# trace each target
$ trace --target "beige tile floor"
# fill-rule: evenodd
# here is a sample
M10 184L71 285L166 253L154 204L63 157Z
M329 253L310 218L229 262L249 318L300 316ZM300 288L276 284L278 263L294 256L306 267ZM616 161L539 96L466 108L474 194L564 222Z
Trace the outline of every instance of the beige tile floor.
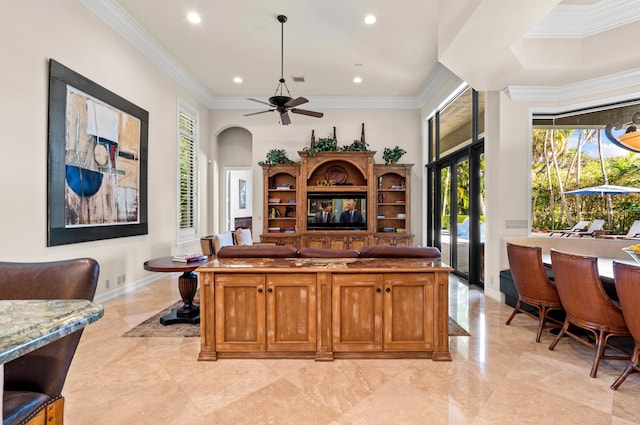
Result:
M64 389L66 425L171 424L325 424L329 425L382 424L640 424L640 374L630 376L617 392L609 388L627 362L603 361L595 379L589 377L593 351L569 339L561 341L553 352L547 349L553 337L546 331L539 344L535 343L536 322L520 314L509 326L503 325L512 308L484 297L481 291L470 288L452 276L450 287L450 314L473 336L449 338L453 362L433 362L429 360L338 360L326 363L309 360L220 360L216 362L198 362L199 338L121 338L124 332L179 298L175 274L162 279L131 294L106 302L104 318L86 329L75 357Z

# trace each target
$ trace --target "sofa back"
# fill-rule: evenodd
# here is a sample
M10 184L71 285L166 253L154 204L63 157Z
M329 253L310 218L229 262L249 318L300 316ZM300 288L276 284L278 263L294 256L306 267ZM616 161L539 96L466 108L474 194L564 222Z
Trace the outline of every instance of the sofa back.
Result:
M441 254L438 248L434 247L393 246L387 245L385 246L365 246L360 249L360 257L363 258L437 258L441 258Z
M301 248L298 253L299 257L304 258L358 258L360 255L359 251L355 250L347 249L317 248L308 248Z
M283 258L296 257L298 256L298 252L296 248L287 246L271 245L235 245L231 246L225 246L220 248L216 255L219 258Z

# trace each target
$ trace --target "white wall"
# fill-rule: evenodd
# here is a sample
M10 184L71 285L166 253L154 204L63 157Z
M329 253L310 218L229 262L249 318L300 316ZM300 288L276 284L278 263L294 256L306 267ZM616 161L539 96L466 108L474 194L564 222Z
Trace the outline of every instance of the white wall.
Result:
M157 278L157 274L143 271L143 263L150 258L169 255L183 248L176 246L176 163L176 98L181 97L200 112L200 131L203 138L208 134L208 111L127 42L113 32L91 12L75 0L40 1L36 0L3 3L3 18L0 27L0 48L4 58L0 73L0 128L2 136L2 154L0 158L0 194L3 201L0 211L0 259L7 261L44 261L88 256L98 259L101 269L97 296L103 299L134 286ZM48 63L50 57L149 112L148 211L149 231L147 235L51 247L46 247L47 223L47 143ZM117 277L125 275L125 283L117 286ZM203 151L202 164L206 164L207 154ZM201 179L201 187L206 190L206 180ZM111 282L108 290L105 284L106 280Z

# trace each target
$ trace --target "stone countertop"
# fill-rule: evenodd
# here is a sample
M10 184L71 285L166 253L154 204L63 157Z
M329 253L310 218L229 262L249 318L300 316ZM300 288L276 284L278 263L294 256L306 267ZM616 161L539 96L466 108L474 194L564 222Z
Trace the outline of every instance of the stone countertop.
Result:
M103 307L86 300L0 300L0 364L3 364L76 331L100 319L103 315Z
M452 272L452 268L439 259L429 258L226 258L209 261L197 268L195 272L223 272L231 269L236 273L243 269L247 272L272 271L283 272L298 272L305 271L314 272L328 270L335 272L347 272L360 273L364 271L391 272L442 271Z

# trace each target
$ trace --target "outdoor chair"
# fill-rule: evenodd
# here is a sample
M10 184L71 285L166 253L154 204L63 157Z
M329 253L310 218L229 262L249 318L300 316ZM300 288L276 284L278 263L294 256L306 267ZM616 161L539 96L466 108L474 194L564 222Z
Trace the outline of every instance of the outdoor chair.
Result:
M555 230L550 231L549 236L551 236L556 233L560 233L562 237L563 236L569 235L576 232L583 231L589 227L590 221L588 220L582 220L584 221L580 221L574 225L571 229L567 229Z
M630 355L619 356L609 355L604 352L607 347L622 351L608 342L611 337L631 335L623 317L621 309L613 303L603 288L598 271L597 262L597 257L580 255L562 252L552 249L551 254L553 275L560 299L566 314L565 320L562 328L548 349L553 350L563 336L567 335L579 342L589 347L595 348L595 354L590 374L595 379L600 359L607 359L628 360ZM567 330L570 324L587 331L595 340L595 344Z
M623 235L599 235L598 238L621 239L631 239L636 240L640 239L640 220L635 220L627 233Z
M3 425L30 425L63 424L64 398L61 394L68 371L83 331L81 329L6 363L4 367ZM97 285L99 273L99 264L93 259L81 258L77 259L48 262L26 263L0 262L0 299L7 300L34 299L80 299L93 300Z
M562 322L547 316L551 310L563 310L556 288L547 275L544 268L540 247L525 246L507 243L507 252L514 284L518 293L518 298L515 308L506 322L508 326L517 313L522 313L534 319L538 320L539 324L536 337L536 342L540 341L542 332L545 327L558 329L562 327ZM537 308L537 316L522 307L522 302ZM547 321L552 321L555 325L546 325Z
M594 220L586 231L580 231L574 232L568 235L569 236L576 236L580 237L587 236L595 236L595 232L602 230L605 224L605 220L599 220Z
M613 265L615 284L619 299L622 312L628 328L632 335L635 344L631 360L623 372L611 386L614 391L624 382L628 375L636 372L640 372L640 266L613 261Z

